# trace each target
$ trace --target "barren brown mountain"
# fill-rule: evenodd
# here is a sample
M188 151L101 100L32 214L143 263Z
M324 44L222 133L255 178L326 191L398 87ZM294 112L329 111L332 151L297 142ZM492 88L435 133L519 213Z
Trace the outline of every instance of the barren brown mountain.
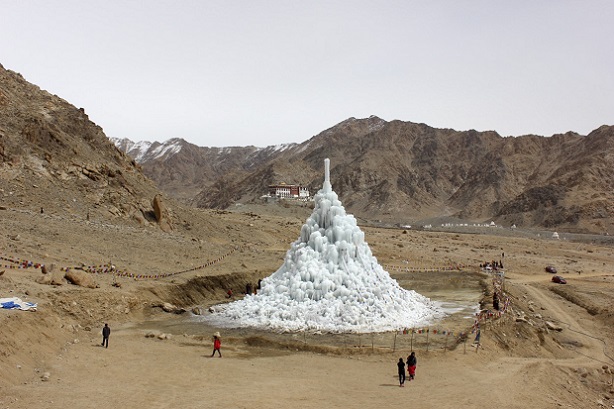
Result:
M399 283L449 307L447 317L430 325L430 331L360 334L279 333L243 328L214 328L203 321L212 306L226 302L229 287L239 299L247 285L275 272L311 211L308 206L248 204L221 210L191 208L160 192L135 163L113 146L81 110L25 81L19 74L0 67L0 298L16 297L36 304L36 311L0 309L0 408L206 408L383 408L409 404L423 408L494 407L503 408L603 408L613 406L614 326L614 245L608 236L561 234L558 241L526 229L482 228L442 232L361 226L374 255ZM411 132L433 136L414 140L423 167L432 162L433 178L420 181L408 176L406 184L422 204L446 190L434 184L444 166L426 153L441 150L436 141L455 131L436 130L420 125L371 119L346 121L300 146L307 152L300 161L298 150L284 159L237 171L238 185L251 186L238 175L264 183L306 174L311 179L295 180L316 189L322 180L322 157L333 157L332 184L355 206L379 208L366 199L386 196L389 185L380 181L395 166L408 170L408 145L389 167L369 153L377 146L405 145ZM555 165L543 164L535 180L564 180L571 175L593 187L603 183L598 165L579 173L578 155L566 157L577 167L541 175ZM558 142L594 152L611 150L611 128L603 128L586 137L563 135ZM534 213L563 204L571 190L546 189L515 196L518 209L528 208L534 200L552 202ZM499 317L493 306L494 276L478 266L486 260L500 260L506 267L500 296L504 312ZM416 379L399 388L396 362L413 350L419 358ZM466 134L467 144L505 144L495 135ZM224 358L211 358L211 334L220 331ZM556 285L543 267L553 264L569 283ZM108 349L101 346L101 329L107 322L111 329ZM483 311L479 343L474 328L475 309ZM359 190L360 186L380 187L377 194ZM350 134L357 140L351 149L344 141ZM356 166L341 158L350 151ZM530 137L539 146L549 138ZM404 136L396 143L394 128ZM470 200L459 194L455 203ZM370 140L374 131L382 141ZM592 153L605 162L612 159Z
M460 131L433 128L426 125L399 121L388 122L373 116L366 119L348 119L299 145L293 144L278 148L199 148L180 140L168 141L168 154L140 156L145 172L169 193L194 192L193 186L202 186L203 190L194 199L198 206L206 208L226 208L238 202L259 202L268 185L282 182L303 184L315 190L319 181L319 167L324 157L330 157L333 165L333 183L350 211L363 219L406 224L420 224L422 220L449 217L476 222L495 220L500 224L568 231L614 234L614 126L602 126L586 136L570 133L548 137L536 136L502 137L495 132ZM151 145L154 152L162 150L158 145ZM180 182L188 174L189 184ZM196 162L186 157L197 157Z

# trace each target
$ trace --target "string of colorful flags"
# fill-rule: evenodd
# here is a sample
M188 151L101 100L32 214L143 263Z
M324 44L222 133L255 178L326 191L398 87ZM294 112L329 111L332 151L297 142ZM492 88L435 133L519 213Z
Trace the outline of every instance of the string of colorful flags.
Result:
M382 265L387 271L404 272L432 272L451 271L455 271L463 269L468 266L461 264L455 264L455 265L436 267L431 267L405 266L407 267L392 265Z
M511 300L507 294L503 290L503 286L504 274L493 274L492 282L493 288L493 305L494 303L494 298L498 299L497 304L498 308L486 309L476 313L476 317L472 329L472 333L479 331L480 325L488 320L499 318L507 312L511 305ZM499 301L503 301L502 305Z
M455 331L443 329L426 327L428 328L409 328L403 329L398 331L398 335L426 334L430 334L444 336L452 336L463 337L468 335L468 331Z
M156 279L169 277L188 272L199 270L216 264L237 251L241 247L235 247L227 253L215 259L198 266L183 270L169 273L151 274L136 274L125 270L121 270L112 264L107 264L83 266L63 267L59 270L66 271L71 269L80 270L92 274L111 274L115 276L132 278L137 279ZM2 267L13 269L28 268L43 268L44 264L32 262L32 261L10 257L0 256L0 260L4 260L13 264L7 264Z
M0 268L16 269L29 268L40 268L44 267L44 264L36 263L32 261L10 257L0 256L0 260L4 260L12 264L6 264L0 265Z
M155 274L137 274L129 272L126 270L118 270L114 264L108 264L73 267L75 269L80 269L91 274L110 274L121 277L125 277L137 279L157 279L169 277L188 272L199 270L213 265L221 261L236 251L236 248L218 258L198 266L191 268L175 272ZM67 267L62 270L67 270L71 267Z

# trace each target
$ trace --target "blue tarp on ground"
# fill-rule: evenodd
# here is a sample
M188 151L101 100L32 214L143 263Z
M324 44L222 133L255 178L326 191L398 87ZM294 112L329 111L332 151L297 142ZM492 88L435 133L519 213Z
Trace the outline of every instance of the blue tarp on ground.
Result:
M37 304L23 301L15 296L10 298L0 298L0 308L5 309L17 309L27 311L36 311L37 307Z

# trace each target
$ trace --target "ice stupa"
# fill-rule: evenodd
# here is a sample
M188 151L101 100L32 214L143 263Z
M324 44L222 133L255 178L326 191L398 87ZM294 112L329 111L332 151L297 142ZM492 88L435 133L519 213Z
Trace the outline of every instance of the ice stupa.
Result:
M276 272L262 280L262 289L256 295L247 295L244 299L217 307L209 319L217 325L231 327L253 327L278 331L293 331L348 332L361 333L391 331L425 324L442 314L435 303L412 290L405 290L382 268L372 253L354 217L346 212L330 184L330 160L325 158L325 177L322 189L316 194L314 211L301 228L300 237L292 244L285 257L284 263Z

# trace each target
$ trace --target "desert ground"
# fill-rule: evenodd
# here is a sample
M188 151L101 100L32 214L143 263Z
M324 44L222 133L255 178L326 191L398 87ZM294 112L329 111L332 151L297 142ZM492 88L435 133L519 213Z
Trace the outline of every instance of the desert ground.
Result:
M0 310L0 408L217 408L372 408L412 406L422 408L589 408L614 407L614 246L606 241L562 237L559 241L543 235L504 229L483 229L479 231L421 231L361 226L373 253L399 283L434 299L487 310L492 308L492 277L478 267L483 261L503 260L505 273L504 292L510 303L505 313L482 322L479 347L475 342L474 317L465 311L454 313L432 325L428 345L424 334L277 334L245 329L213 328L203 321L210 307L227 301L225 291L230 287L239 299L246 283L268 276L278 268L311 209L268 206L240 207L232 211L183 210L174 214L175 229L167 234L154 225L140 226L46 209L4 206L0 210L0 297L17 297L37 304L37 311ZM396 362L414 349L418 357L416 379L399 388ZM82 266L111 263L128 275L83 273ZM88 275L95 289L71 284L64 278L66 268ZM210 358L214 331L221 331L223 358ZM47 275L36 267L16 269L9 259L23 259L46 265ZM543 267L553 264L568 281L565 285L553 283ZM108 322L112 330L108 348L101 347L101 329Z

